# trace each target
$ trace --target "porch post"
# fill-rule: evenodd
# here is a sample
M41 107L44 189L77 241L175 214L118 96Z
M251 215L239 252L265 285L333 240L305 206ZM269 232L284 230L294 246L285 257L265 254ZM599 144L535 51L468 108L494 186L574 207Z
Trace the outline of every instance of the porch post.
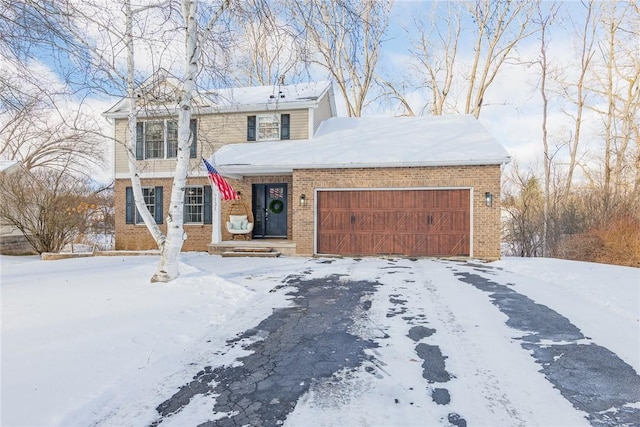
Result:
M211 244L217 244L221 243L221 221L220 202L221 196L219 191L215 185L212 185L212 201L211 205L212 209L212 229Z

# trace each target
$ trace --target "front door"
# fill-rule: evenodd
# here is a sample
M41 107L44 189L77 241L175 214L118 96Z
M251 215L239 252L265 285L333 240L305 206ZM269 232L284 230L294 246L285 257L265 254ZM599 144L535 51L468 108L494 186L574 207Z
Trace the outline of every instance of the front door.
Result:
M283 183L281 184L253 184L253 191L254 227L253 234L254 238L287 238L287 184Z

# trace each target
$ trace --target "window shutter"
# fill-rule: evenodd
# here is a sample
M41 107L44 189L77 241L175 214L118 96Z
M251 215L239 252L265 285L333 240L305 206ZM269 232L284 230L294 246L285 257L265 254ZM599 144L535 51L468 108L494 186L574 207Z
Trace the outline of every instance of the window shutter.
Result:
M196 158L197 156L197 120L193 118L190 122L190 129L192 137L192 141L190 151L190 158Z
M136 125L136 160L144 160L144 128L142 122L138 122Z
M203 199L203 224L212 224L212 191L210 186L204 186Z
M282 114L281 117L281 130L280 134L282 140L286 140L290 139L290 115L288 114Z
M256 141L256 116L248 116L247 135L247 140L250 141Z
M158 185L155 189L155 222L159 225L163 223L163 187Z
M135 208L134 201L132 187L126 187L125 193L126 199L125 215L126 217L126 224L134 224L134 206Z

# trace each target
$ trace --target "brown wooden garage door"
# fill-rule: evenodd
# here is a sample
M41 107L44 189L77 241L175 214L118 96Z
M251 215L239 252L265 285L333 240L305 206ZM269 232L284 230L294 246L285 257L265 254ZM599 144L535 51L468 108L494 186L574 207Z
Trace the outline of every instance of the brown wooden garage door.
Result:
M322 254L363 255L395 255L441 256L470 255L470 190L448 189L446 190L387 190L319 191L317 195L317 253Z

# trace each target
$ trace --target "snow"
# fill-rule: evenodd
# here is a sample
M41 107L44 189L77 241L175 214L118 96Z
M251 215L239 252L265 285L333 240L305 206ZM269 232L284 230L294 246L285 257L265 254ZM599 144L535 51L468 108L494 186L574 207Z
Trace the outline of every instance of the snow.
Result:
M100 426L148 425L158 417L154 409L205 365L230 365L247 351L239 347L222 353L226 341L255 326L276 308L290 305L285 289L272 290L292 274L307 273L306 279L340 273L350 280L375 280L382 284L373 298L369 318L351 331L368 339L389 334L387 344L372 350L379 376L362 371L338 373L342 380L334 384L319 383L301 398L284 425L359 425L441 425L453 408L473 425L588 425L583 413L573 408L543 376L530 354L521 348L518 333L505 324L506 316L490 303L486 293L458 280L451 271L466 268L460 262L433 260L337 259L328 264L305 258L222 258L201 253L182 253L181 277L168 284L149 284L158 256L100 257L42 261L37 257L0 256L2 325L1 422L3 426ZM513 289L567 317L586 337L611 350L640 373L640 269L542 258L507 258L490 264L492 281L513 284ZM438 333L431 337L447 357L445 365L454 378L445 384L451 395L451 405L436 405L424 391L427 384L421 376L421 360L414 354L416 343L407 337L407 323L387 316L394 308L389 299L400 294L410 312L424 313ZM195 425L213 419L213 396L198 396L181 412L160 425ZM388 270L390 263L398 267L392 274ZM422 287L411 281L424 280Z
M194 106L199 114L247 111L272 111L290 108L300 108L314 106L322 95L331 88L331 82L327 81L312 82L284 85L258 86L226 88L198 92L194 94ZM163 76L159 76L160 84L151 77L148 85L143 84L143 90L148 91L160 91L160 94L171 94L181 87L181 82L175 78ZM129 107L127 99L123 98L103 114L107 117L118 118L125 118ZM147 106L147 110L138 116L149 115L149 111L156 115L161 111L166 114L168 108L174 108L165 105Z
M428 166L505 164L509 162L509 154L472 115L446 115L448 116L331 118L323 121L313 138L308 140L259 142L250 144L227 144L215 153L211 160L222 174L286 173L295 169Z
M19 162L15 160L8 160L0 159L0 172L4 172L9 170L17 165L18 165Z
M281 105L281 108L286 108L293 103L307 103L310 101L316 101L326 91L330 88L331 83L327 81L319 81L317 82L300 83L287 85L257 86L219 89L215 91L205 92L205 96L212 101L214 106L220 108L237 108L244 105L255 105L264 104L275 107Z

